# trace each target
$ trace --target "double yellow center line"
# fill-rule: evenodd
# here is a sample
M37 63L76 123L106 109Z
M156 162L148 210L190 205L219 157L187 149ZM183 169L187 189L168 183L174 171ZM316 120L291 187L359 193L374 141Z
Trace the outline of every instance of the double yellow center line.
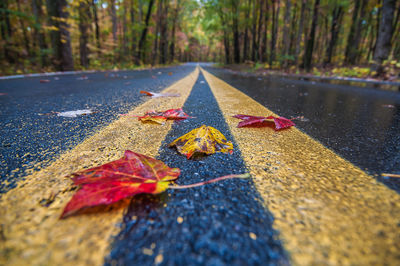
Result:
M263 106L223 81L203 70L206 79L209 84L230 129L241 151L243 158L264 201L265 205L274 215L274 226L280 233L280 237L289 253L292 262L296 265L400 265L400 195L378 182L372 177L328 149L296 128L277 132L269 128L236 128L239 120L231 117L236 114L244 114L265 116L276 115Z
M269 116L274 113L208 72L202 70L234 137L259 192L263 196L265 206L275 217L274 225L293 263L299 265L341 265L400 264L400 196L305 134L295 128L278 132L265 128L236 128L238 121L231 115L242 114ZM62 220L58 219L62 209L72 196L71 181L64 177L83 168L93 167L120 158L126 149L156 157L161 144L171 127L169 123L154 130L154 125L139 123L130 117L121 117L93 136L88 138L72 150L62 155L51 165L26 177L17 187L2 195L0 201L0 264L15 265L101 265L108 254L112 236L119 232L118 224L121 220L129 199L111 206L102 213L89 213ZM151 109L161 110L182 107L197 80L199 73L199 68L162 92L180 93L182 97L159 98L150 100L132 110L132 114L141 114Z
M119 232L118 224L122 221L124 208L130 203L128 199L110 207L103 213L89 213L85 215L79 215L68 219L58 220L63 208L75 192L70 190L72 183L66 176L84 168L90 168L120 158L127 149L153 157L157 156L159 148L171 128L171 124L167 123L154 129L154 125L138 123L136 119L129 117L121 117L99 132L81 143L72 150L64 154L48 167L28 176L13 189L2 195L0 200L1 234L4 239L0 239L0 265L102 265L104 258L109 252L109 247L112 236ZM151 99L129 112L136 115L142 114L149 110L163 110L182 107L200 74L198 67L191 74L161 92L166 93L179 93L182 97L172 97ZM53 201L48 207L44 206L48 201Z

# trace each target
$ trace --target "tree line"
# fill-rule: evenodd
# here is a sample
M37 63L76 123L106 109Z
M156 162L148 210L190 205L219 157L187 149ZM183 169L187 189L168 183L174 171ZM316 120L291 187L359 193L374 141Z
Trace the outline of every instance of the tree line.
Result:
M0 0L0 6L1 54L2 72L9 73L16 69L22 72L44 70L53 70L66 71L76 69L99 68L128 67L146 64L165 64L177 61L199 61L201 46L193 29L198 21L187 23L192 15L197 13L198 5L196 0L41 0Z
M400 61L400 1L394 0L269 0L211 0L205 2L206 11L205 16L207 20L215 20L215 23L207 25L206 30L219 32L222 45L219 56L226 64L235 63L240 63L248 61L265 63L272 67L286 68L291 66L304 68L308 70L314 65L328 66L333 64L338 65L360 65L374 62L378 65L390 58Z
M226 64L252 62L261 63L270 68L302 68L309 70L314 66L363 65L380 64L388 59L400 61L400 0L395 0L0 0L0 25L1 35L0 46L1 73L6 73L97 68L127 68L145 64L151 65L190 61L205 61L222 62Z

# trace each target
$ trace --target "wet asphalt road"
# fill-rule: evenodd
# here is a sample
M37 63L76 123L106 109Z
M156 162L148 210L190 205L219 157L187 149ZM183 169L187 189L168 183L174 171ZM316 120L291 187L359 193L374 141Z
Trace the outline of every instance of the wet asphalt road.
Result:
M400 193L400 179L381 177L380 173L395 173L400 174L400 92L381 90L369 87L369 83L361 84L357 87L335 84L297 80L280 77L267 77L233 73L227 70L205 67L206 70L238 89L276 113L287 118L302 116L306 119L295 121L297 127L352 163L371 174L389 187Z
M6 93L0 97L0 174L1 178L0 187L0 193L4 192L13 187L18 179L24 176L27 169L34 169L48 165L56 156L70 149L87 137L117 118L119 114L124 113L148 99L140 95L139 90L145 90L157 92L189 74L195 68L195 64L190 65L152 70L90 73L91 74L61 75L18 79L0 80L0 93ZM81 109L90 109L98 113L74 118L60 117L50 112L59 112L72 111ZM39 82L45 79L49 80L48 84ZM87 75L87 79L81 78Z
M164 254L164 260L163 265L261 265L265 263L272 265L284 265L289 263L285 253L272 227L273 216L259 203L261 199L251 180L228 180L223 182L192 189L173 191L155 198L151 196L142 196L133 203L125 216L121 231L113 245L113 250L105 265L127 265L134 260L136 264L151 265L155 257L143 253L143 247L153 251L155 255ZM183 107L184 111L194 118L175 123L159 150L160 154L157 159L161 160L171 167L177 167L181 169L179 184L189 184L207 180L213 177L244 173L246 170L239 151L235 142L233 155L220 153L191 160L187 160L185 156L178 155L176 150L168 147L168 143L203 124L217 128L229 141L233 139L224 118L212 93L202 74L200 75ZM177 222L178 216L184 220L181 224ZM256 234L256 239L251 239L250 234ZM156 245L152 250L151 245Z
M111 252L105 261L106 265L125 264L133 261L137 264L151 264L158 252L165 255L164 265L232 265L287 264L287 256L272 227L273 216L259 203L260 198L250 180L228 180L220 183L189 190L173 191L156 196L138 196L131 204L124 217L120 234L113 240ZM58 81L49 76L50 83L39 83L40 78L30 78L0 81L0 93L8 93L0 97L1 113L0 127L1 143L1 179L0 193L10 189L29 167L44 161L40 166L46 165L48 160L69 149L125 112L147 99L140 96L139 90L159 91L193 71L195 64L184 66L153 70L87 74L88 80L77 80L83 74L60 76ZM399 173L400 167L400 97L397 93L365 88L315 83L278 78L255 77L233 74L226 70L204 67L211 73L231 84L276 113L286 117L305 116L303 120L296 122L297 127L361 168L373 174L384 172ZM171 167L179 167L183 171L179 183L185 184L232 173L244 173L245 167L235 143L235 154L218 154L189 161L174 150L167 147L167 143L194 128L204 124L216 127L231 141L232 137L213 96L204 78L201 74L183 108L193 119L175 123L160 149L159 159L163 160ZM76 118L67 118L41 114L56 111L66 111L91 108L98 113ZM397 180L377 178L399 193L400 185ZM176 221L182 217L182 224ZM257 236L252 238L251 233Z

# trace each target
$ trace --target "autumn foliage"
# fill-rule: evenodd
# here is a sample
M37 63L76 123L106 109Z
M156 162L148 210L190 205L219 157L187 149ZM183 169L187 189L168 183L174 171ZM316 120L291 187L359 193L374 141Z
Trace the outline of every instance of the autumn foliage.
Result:
M227 140L223 134L219 131L213 127L209 126L202 125L201 127L194 129L186 134L173 141L170 146L175 146L180 153L184 155L189 159L196 153L201 153L209 155L217 152L228 153L233 153L233 144Z

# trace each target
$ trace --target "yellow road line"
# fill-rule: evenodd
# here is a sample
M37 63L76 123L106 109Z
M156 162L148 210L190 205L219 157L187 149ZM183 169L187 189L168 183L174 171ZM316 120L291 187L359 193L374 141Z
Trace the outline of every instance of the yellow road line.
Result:
M260 115L265 116L274 115L271 111L236 89L207 72L202 70L215 96L221 110L240 149L245 162L251 173L256 187L263 198L267 207L275 217L274 226L280 233L280 237L285 247L289 252L291 260L295 265L400 265L400 195L386 187L364 172L325 147L296 128L277 132L269 128L237 128L238 120L230 116L237 114Z
M151 124L143 124L131 117L121 117L99 132L81 143L72 150L63 155L48 167L30 175L14 189L2 195L0 202L0 265L102 265L104 257L109 253L109 242L112 236L118 233L117 223L121 222L123 212L130 200L127 200L111 207L107 212L99 213L91 213L75 216L62 220L58 219L64 207L74 192L71 191L72 183L66 176L83 168L90 168L121 157L126 149L152 156L157 156L159 148L166 135L171 128L171 122L163 126ZM153 109L160 110L182 107L198 77L199 70L197 69L162 92L180 93L181 97L158 98L152 99L133 109L130 113L135 114L142 114L146 111ZM48 207L42 206L53 198L54 202Z

